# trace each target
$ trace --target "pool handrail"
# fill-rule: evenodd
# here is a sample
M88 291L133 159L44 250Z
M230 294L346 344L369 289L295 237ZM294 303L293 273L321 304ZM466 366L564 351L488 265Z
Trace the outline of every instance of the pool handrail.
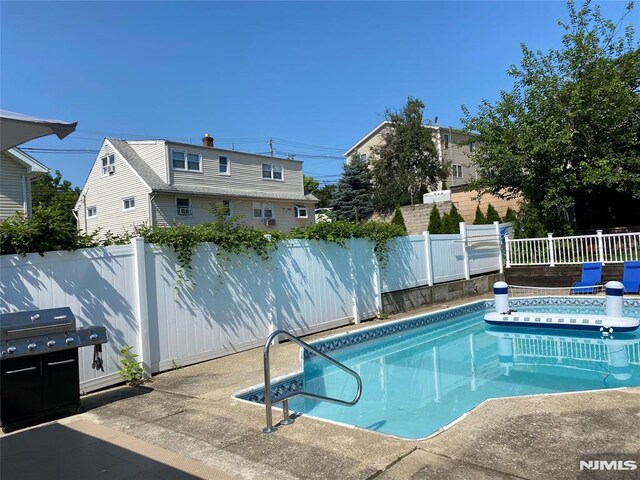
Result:
M271 433L277 431L277 426L273 426L272 409L270 369L270 348L274 340L280 336L284 336L304 349L307 349L355 378L357 383L357 391L353 400L349 401L339 399L302 391L287 394L275 403L283 402L283 420L279 425L288 425L294 423L294 419L289 418L288 399L297 396L303 396L323 401L334 403L345 406L353 406L359 401L362 391L362 381L359 374L293 335L285 330L276 330L266 340L263 351L264 365L265 393L266 421L266 426L262 431L265 433Z

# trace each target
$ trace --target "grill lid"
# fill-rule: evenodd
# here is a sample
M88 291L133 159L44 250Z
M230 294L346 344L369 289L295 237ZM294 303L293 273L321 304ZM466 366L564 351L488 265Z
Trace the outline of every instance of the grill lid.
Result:
M45 335L68 332L76 330L76 324L75 317L69 307L56 308L9 313L0 314L0 338L4 340Z

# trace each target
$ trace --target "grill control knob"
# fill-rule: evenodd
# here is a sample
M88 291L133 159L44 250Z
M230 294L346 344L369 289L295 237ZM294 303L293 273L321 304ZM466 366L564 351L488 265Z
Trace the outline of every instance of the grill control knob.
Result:
M94 341L98 339L98 335L94 333L90 335L89 338L92 341Z
M27 348L30 352L31 351L35 350L37 346L36 343L31 343L27 345Z
M15 346L10 346L7 348L7 352L10 354L14 353L17 350Z
M51 348L56 344L55 340L51 340L47 341L47 347Z
M74 338L72 337L68 337L65 339L65 343L68 345L72 344L73 342L74 344Z

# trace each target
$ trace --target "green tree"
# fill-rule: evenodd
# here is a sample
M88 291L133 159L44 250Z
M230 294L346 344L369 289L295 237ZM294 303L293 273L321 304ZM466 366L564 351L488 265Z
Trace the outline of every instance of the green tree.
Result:
M510 207L508 207L502 222L509 223L516 223L518 218L515 210Z
M319 203L315 206L318 208L330 208L334 201L335 196L337 188L337 184L326 184L320 188L313 194L319 199Z
M486 217L481 210L479 205L478 205L475 212L475 216L474 220L473 225L482 225L487 223L487 221Z
M349 162L344 165L342 177L338 182L336 187L335 194L332 204L333 214L337 220L362 221L370 217L373 212L372 189L370 174L367 163L357 155L353 155Z
M492 204L488 204L486 218L486 223L490 224L496 221L501 222L501 218L497 211L493 206Z
M446 178L450 167L440 162L430 129L425 128L423 117L424 103L418 99L409 97L405 106L398 112L386 111L385 117L389 125L382 134L382 143L372 148L371 153L372 175L374 186L374 203L377 210L388 211L399 205L411 204L431 187L437 186L438 182Z
M436 205L434 204L431 210L429 218L428 229L429 233L434 234L438 234L442 233L442 221L440 213Z
M311 194L316 195L318 191L320 186L320 182L316 180L311 176L303 175L303 186L305 194Z
M396 225L400 227L404 230L405 234L407 230L406 226L402 212L399 206L396 206L393 217L392 218L390 223Z
M464 218L460 215L457 208L455 204L452 204L452 206L449 212L449 215L451 219L453 225L455 225L455 232L452 233L459 233L459 224L460 222L464 222Z
M54 176L48 173L35 177L31 184L33 214L37 213L39 209L43 208L55 210L55 214L50 217L66 223L75 229L77 225L76 219L73 214L73 209L80 195L81 191L78 187L73 187L71 182L67 180L63 180L60 171L56 171Z
M549 230L562 233L570 229L571 212L578 197L601 194L605 191L623 193L630 199L640 200L640 143L637 138L640 127L640 49L631 24L620 34L620 24L602 17L599 9L587 1L578 9L573 2L568 2L569 22L559 24L564 30L561 48L535 52L523 45L520 65L511 67L507 73L515 79L511 91L502 91L497 102L482 101L475 116L463 107L465 128L480 134L473 157L479 178L471 186L484 193L491 193L503 198L523 197L529 211L535 207L537 219ZM634 8L630 2L625 15Z
M459 225L452 218L449 212L442 214L441 229L440 233L445 234L454 234L459 233Z

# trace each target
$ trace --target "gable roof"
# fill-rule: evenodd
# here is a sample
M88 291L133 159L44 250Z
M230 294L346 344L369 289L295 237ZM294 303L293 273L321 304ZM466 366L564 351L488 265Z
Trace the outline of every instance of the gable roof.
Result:
M31 173L47 173L51 170L49 168L37 160L21 150L15 147L2 152L7 154L19 163L23 164L27 169Z
M106 139L120 155L124 159L147 186L151 191L162 189L167 187L167 185L161 178L138 154L126 141L110 138Z

